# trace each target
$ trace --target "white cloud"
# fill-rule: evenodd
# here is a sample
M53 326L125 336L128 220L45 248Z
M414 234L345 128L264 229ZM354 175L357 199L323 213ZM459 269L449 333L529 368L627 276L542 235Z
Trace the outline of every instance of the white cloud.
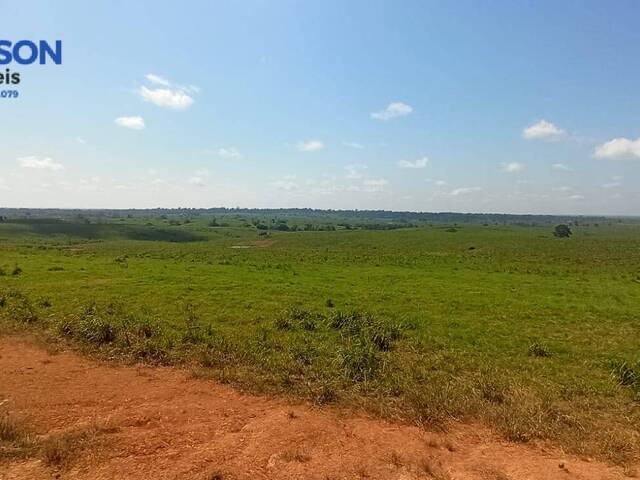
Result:
M18 162L22 168L26 168L35 169L57 171L64 169L64 166L60 163L55 161L48 157L44 157L29 156L25 157L21 157L17 159Z
M365 146L357 142L348 142L346 141L342 143L344 146L356 149L363 149L364 147Z
M573 171L571 167L570 167L565 164L559 163L555 163L550 167L554 170L559 171L564 171L568 172Z
M294 192L300 190L300 185L295 181L296 177L295 175L285 175L281 179L271 182L271 186L278 190L289 192Z
M201 177L197 176L193 176L188 179L188 183L192 185L200 187L204 187L205 185L205 180Z
M138 93L143 100L150 102L158 106L176 109L188 109L194 102L193 98L184 91L180 89L160 88L150 89L144 86L139 88Z
M139 116L124 116L122 117L117 117L114 121L117 125L123 127L136 130L141 130L145 128L145 123L143 118Z
M572 190L572 187L568 186L560 186L558 187L553 187L552 189L553 191L562 192L568 192Z
M602 185L602 188L608 189L617 188L622 186L622 183L617 181L612 182L606 183Z
M380 111L371 113L371 118L378 120L387 120L408 115L414 110L411 106L401 102L394 102L389 104L386 108Z
M371 193L376 192L382 191L387 184L388 186L388 180L384 179L368 179L363 181L363 186L362 191Z
M323 142L318 140L310 140L306 141L302 141L297 144L298 150L305 152L312 152L322 150L324 146Z
M236 147L227 147L229 148L222 147L217 152L220 157L231 159L239 159L243 157Z
M81 137L77 136L79 137L76 137L76 142L77 142L84 145L85 144L87 143L86 140Z
M419 169L425 168L429 162L429 158L425 156L414 161L401 160L397 163L400 168Z
M597 158L616 159L640 159L640 138L633 140L621 137L609 141L596 147L593 155Z
M443 180L438 180L435 182L436 186L443 186L447 185L447 182Z
M545 120L540 120L540 121L528 127L523 130L523 137L526 139L537 139L556 140L564 136L565 132L552 123Z
M526 169L526 165L524 163L516 162L513 162L509 163L503 163L502 166L502 171L504 172L511 173L515 173L524 171Z
M455 196L465 195L471 193L476 192L481 190L481 187L464 187L455 189L450 192L450 195Z
M369 168L365 165L348 165L344 167L347 172L347 176L346 177L350 179L359 179L363 178L363 171Z
M165 78L158 75L152 74L148 74L144 77L151 83L167 87L171 85L171 83Z
M574 194L574 195L569 196L569 199L574 200L581 200L585 198L583 195L578 194Z

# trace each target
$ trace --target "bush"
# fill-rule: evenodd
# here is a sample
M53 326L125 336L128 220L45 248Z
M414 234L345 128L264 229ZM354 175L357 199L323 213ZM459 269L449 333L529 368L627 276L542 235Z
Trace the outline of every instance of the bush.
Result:
M567 238L571 236L572 232L569 226L564 224L558 224L554 229L554 233L553 231L554 236L558 237L559 238Z

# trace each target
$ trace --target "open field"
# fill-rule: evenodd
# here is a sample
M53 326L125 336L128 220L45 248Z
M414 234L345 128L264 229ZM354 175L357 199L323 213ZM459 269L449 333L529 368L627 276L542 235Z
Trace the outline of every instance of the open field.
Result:
M491 220L458 224L404 219L338 219L331 217L265 219L256 214L185 217L188 213L177 216L7 220L0 223L1 311L4 332L31 330L63 338L91 352L106 356L190 365L198 376L213 378L253 392L281 393L323 404L337 404L419 424L429 429L445 428L456 421L485 423L512 441L547 439L571 452L624 464L634 463L640 452L640 223L629 221L580 221L571 238L554 238L552 222L526 226Z

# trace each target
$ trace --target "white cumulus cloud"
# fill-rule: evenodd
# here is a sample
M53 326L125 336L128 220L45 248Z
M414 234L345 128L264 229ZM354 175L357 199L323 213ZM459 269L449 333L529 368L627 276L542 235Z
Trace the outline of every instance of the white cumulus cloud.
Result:
M305 141L300 141L297 145L298 150L305 152L313 152L321 150L324 148L324 143L319 140L309 140Z
M553 140L557 140L565 135L565 131L561 129L552 123L543 119L536 123L528 127L523 130L523 138L532 140L534 139Z
M371 113L371 118L378 120L387 120L408 115L412 113L413 109L411 106L401 102L394 102L387 105L387 107L380 111Z
M149 88L143 86L138 89L138 93L141 98L146 101L161 107L171 108L181 110L189 108L194 103L194 99L184 91L180 89L164 88Z
M622 137L620 138L616 138L609 141L596 147L594 153L595 158L615 159L640 159L640 138L632 140Z
M139 116L124 116L122 117L117 117L114 121L117 125L123 127L136 130L141 130L145 128L145 123L143 118Z
M508 163L503 163L502 166L502 171L504 172L511 173L515 173L524 171L526 169L526 165L524 163L516 162L512 162Z
M397 163L400 168L419 169L425 168L429 162L429 158L425 156L414 161L401 160Z
M28 157L21 157L17 159L19 165L23 168L57 171L64 169L64 166L60 163L55 161L49 157L26 156Z

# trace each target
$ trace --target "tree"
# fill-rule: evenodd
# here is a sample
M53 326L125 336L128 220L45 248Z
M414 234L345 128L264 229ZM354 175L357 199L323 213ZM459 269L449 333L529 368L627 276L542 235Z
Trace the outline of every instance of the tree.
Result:
M561 238L567 238L571 236L572 232L569 226L565 224L558 224L554 229L554 236Z

